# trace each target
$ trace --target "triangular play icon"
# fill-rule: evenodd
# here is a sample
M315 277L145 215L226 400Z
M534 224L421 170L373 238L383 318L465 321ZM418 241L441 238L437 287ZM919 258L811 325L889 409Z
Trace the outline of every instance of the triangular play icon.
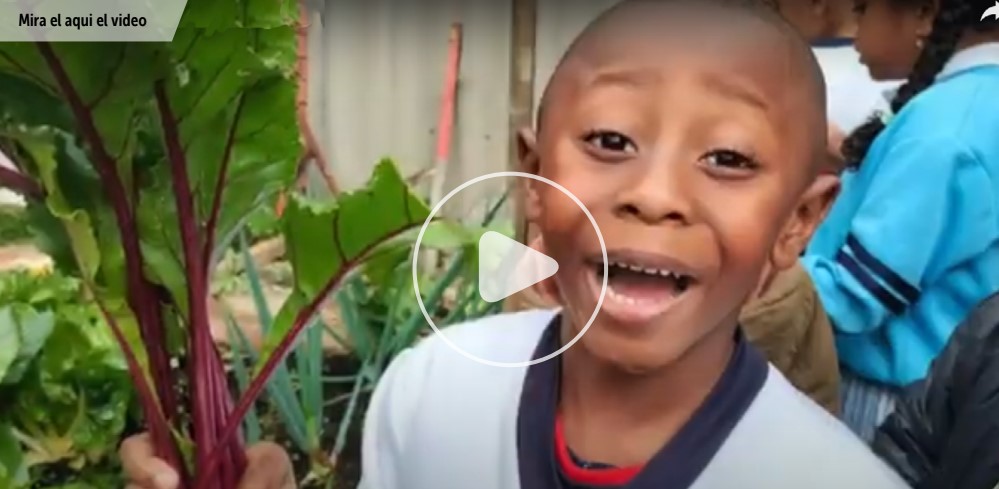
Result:
M498 232L487 231L480 238L478 247L479 261L478 283L480 296L486 301L492 303L497 302L552 276L558 271L558 263L552 258Z

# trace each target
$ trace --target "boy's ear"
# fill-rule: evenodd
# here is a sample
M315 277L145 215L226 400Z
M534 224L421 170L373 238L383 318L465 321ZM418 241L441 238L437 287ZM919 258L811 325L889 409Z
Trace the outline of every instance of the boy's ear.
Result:
M525 127L518 130L516 136L516 144L517 156L520 167L520 171L534 174L538 173L539 168L539 164L537 152L537 137L535 131L529 127Z
M786 270L795 264L807 245L816 229L827 214L840 189L840 178L836 175L824 173L816 177L799 201L795 210L778 239L772 251L771 260L772 265L778 270Z
M540 170L540 161L537 149L537 139L535 131L528 127L517 130L517 154L521 171L527 173L538 174ZM538 194L536 182L525 178L523 189L525 198L524 203L525 216L528 222L535 222L540 214L540 198Z

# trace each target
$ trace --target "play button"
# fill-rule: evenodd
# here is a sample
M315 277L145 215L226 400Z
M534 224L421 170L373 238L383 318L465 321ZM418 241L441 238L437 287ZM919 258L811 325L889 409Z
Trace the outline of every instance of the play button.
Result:
M499 301L550 277L558 271L558 263L553 259L498 232L488 231L481 236L478 246L479 259L478 283L480 296L486 301L492 303Z
M427 323L441 340L456 352L475 362L496 367L523 368L553 359L572 347L587 331L596 319L607 291L608 261L606 245L597 223L592 214L577 197L560 184L539 175L521 172L506 171L487 174L472 179L460 185L441 198L430 213L419 232L413 247L412 274L416 302ZM467 351L450 338L451 325L443 331L435 322L435 317L428 310L420 290L420 268L418 264L421 244L430 225L447 201L463 190L481 182L496 179L521 179L538 189L545 184L557 190L558 194L549 194L548 199L566 198L579 208L579 217L587 219L593 228L595 238L599 244L603 260L603 279L594 309L577 334L556 351L537 358L521 358L515 349L511 350L501 345L478 345L476 351ZM478 280L479 296L483 302L495 304L515 293L553 276L559 269L559 264L553 259L503 234L492 231L486 231L479 235L478 248L479 260ZM536 334L535 325L510 319L516 324L509 325L508 334ZM466 338L474 337L474 317L469 319L468 327L456 326L456 334ZM493 354L500 358L485 358L484 353ZM518 328L525 328L525 331L518 332Z

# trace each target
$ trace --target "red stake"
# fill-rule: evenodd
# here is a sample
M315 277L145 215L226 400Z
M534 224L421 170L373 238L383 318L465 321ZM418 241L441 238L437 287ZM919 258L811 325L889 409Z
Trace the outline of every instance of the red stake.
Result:
M439 115L435 159L435 163L439 172L446 166L450 158L451 151L456 100L459 74L463 31L461 23L453 23L451 28L449 39L448 54Z

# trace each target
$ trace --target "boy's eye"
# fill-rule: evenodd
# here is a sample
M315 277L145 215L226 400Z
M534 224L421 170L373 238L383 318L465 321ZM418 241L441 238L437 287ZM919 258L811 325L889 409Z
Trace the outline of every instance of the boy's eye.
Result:
M589 132L583 139L586 143L602 151L617 152L634 152L636 147L632 140L623 134L614 131L604 130L597 130Z
M737 151L733 150L722 149L711 151L702 156L701 161L710 168L723 171L727 173L737 172L741 174L757 169L759 165L753 158Z

